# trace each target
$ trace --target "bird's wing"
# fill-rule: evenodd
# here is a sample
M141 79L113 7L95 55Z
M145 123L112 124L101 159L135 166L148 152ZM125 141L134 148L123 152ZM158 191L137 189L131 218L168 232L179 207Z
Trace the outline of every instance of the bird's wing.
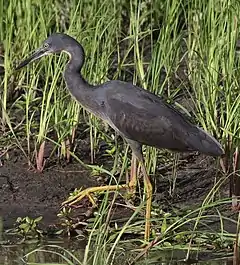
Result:
M174 150L191 150L191 147L187 143L185 139L194 133L197 133L198 128L190 123L182 114L166 103L159 97L147 91L126 83L116 83L113 89L107 90L106 95L108 109L107 114L110 124L113 124L121 134L127 138L137 141L140 143L161 148L166 148Z

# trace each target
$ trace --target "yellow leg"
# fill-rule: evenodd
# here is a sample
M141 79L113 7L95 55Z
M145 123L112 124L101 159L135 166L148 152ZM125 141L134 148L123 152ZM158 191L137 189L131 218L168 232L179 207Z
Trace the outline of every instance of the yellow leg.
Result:
M109 186L91 187L86 189L80 192L74 196L63 202L62 205L67 205L65 204L72 205L80 201L86 196L87 196L94 207L98 206L97 205L92 195L92 193L107 191L115 191L119 189L125 189L129 187L129 185L126 184L122 185L113 185Z
M151 220L150 222L151 217L151 213L152 197L152 185L149 178L148 174L147 174L145 166L143 162L141 162L141 166L143 174L144 180L144 185L146 190L146 194L147 200L146 198L146 203L145 226L145 232L144 237L145 241L149 242L150 236Z
M136 193L137 177L137 160L134 154L132 154L131 165L131 170L130 177L129 188L130 186L129 191L132 196L133 195Z
M136 156L132 153L131 167L130 180L128 184L120 185L103 186L97 187L91 187L79 192L79 193L74 196L71 197L62 203L62 205L67 205L65 204L71 205L75 204L80 201L85 197L88 197L93 206L94 207L98 206L97 205L93 196L92 197L92 193L94 193L106 191L115 191L121 189L129 189L129 193L132 195L135 194L136 190L137 180L137 170L136 166L137 164L137 160Z
M131 193L132 192L135 193L136 189L137 180L136 163L136 157L134 154L132 158L131 173L131 178L129 183L128 184L120 185L102 186L98 187L91 187L84 190L80 192L76 195L68 199L61 204L64 205L72 205L80 201L86 196L87 196L94 207L98 206L97 205L93 196L92 197L92 193L107 191L115 191L121 189L129 189ZM152 186L149 178L145 168L143 159L140 152L140 157L137 156L140 163L144 179L144 184L146 192L146 198L147 196L146 202L145 227L145 231L144 238L146 242L149 242L150 235L151 221L150 222L151 216L152 194Z

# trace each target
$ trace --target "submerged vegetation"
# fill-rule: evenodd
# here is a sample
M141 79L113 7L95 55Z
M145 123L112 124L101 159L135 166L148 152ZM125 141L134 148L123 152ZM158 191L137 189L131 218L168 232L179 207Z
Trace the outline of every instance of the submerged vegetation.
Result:
M240 98L239 87L240 77L238 52L239 46L240 4L238 0L194 0L190 1L176 0L140 0L66 1L58 0L42 1L28 0L22 1L12 0L8 1L0 0L0 16L2 20L0 27L0 131L0 160L6 160L13 154L12 150L19 149L31 169L42 172L52 163L70 163L74 160L88 167L93 174L106 174L114 183L116 174L120 178L125 176L130 164L129 148L103 122L87 112L71 98L61 74L67 57L63 54L44 59L39 63L32 64L22 71L13 71L15 64L40 45L45 38L54 32L64 32L76 38L84 47L86 54L86 59L82 74L91 84L99 84L111 79L118 79L132 82L161 96L217 138L224 147L226 154L224 158L216 161L212 176L212 188L202 203L192 209L177 211L173 207L163 211L155 201L153 209L153 239L156 235L155 249L172 248L188 249L195 249L232 251L235 241L238 242L236 233L230 234L224 226L227 219L238 232L239 220L222 214L226 208L233 206L238 209L238 199L240 188L238 181L240 166L239 150L240 142ZM106 194L94 218L89 223L87 228L89 239L85 252L84 261L63 260L68 264L113 264L114 260L124 257L123 248L139 241L133 235L143 233L143 218L137 220L136 215L142 211L143 202L135 208L131 217L127 219L121 227L110 220L109 213L115 199L108 203ZM159 165L167 165L170 174L167 191L174 198L178 167L181 162L181 156L169 152L148 147L143 149L149 175L161 174ZM60 215L68 234L75 225L67 215L65 210ZM79 150L79 139L84 137L90 148L89 156L85 157ZM18 227L23 235L36 223L30 222L28 227L22 223ZM220 191L227 188L230 181L230 199ZM218 224L214 228L208 223L213 220ZM97 247L93 254L90 250L94 243Z

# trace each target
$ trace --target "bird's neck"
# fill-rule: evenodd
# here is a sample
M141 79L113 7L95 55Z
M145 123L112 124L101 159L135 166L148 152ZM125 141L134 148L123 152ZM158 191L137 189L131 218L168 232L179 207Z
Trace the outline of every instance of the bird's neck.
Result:
M91 85L82 77L80 72L73 71L72 67L71 69L71 64L67 64L64 74L64 78L67 84L67 86L71 94L78 102L82 106L87 110L94 113L95 115L99 115L98 114L91 110L98 109L98 103L94 93L95 87Z
M96 97L95 88L97 88L92 85L91 85L82 77L81 72L82 67L84 63L84 58L85 58L83 49L81 45L77 45L74 47L71 46L68 50L65 51L69 54L70 59L65 69L64 76L68 88L73 97L86 109L92 111L90 112L95 112L92 110L98 109L98 101ZM94 114L98 115L98 113Z
M73 96L75 97L79 96L80 92L85 90L90 86L86 80L81 76L81 70L84 63L85 58L84 51L81 45L79 44L74 45L76 46L71 46L67 47L64 51L65 52L69 55L69 60L65 68L64 77L65 80L67 84L68 88Z
M91 86L82 76L80 70L82 69L78 69L79 71L69 62L66 66L64 74L64 78L67 84L67 86L70 92L77 100L81 101L82 97L86 94Z

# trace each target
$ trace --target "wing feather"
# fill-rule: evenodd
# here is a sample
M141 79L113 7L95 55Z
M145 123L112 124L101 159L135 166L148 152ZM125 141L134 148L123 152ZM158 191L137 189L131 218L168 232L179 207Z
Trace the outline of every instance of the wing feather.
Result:
M182 114L166 103L160 98L149 92L132 86L132 88L127 87L128 91L124 93L122 88L117 94L116 89L113 94L111 90L107 95L108 115L112 124L127 138L140 142L140 143L161 148L166 148L174 150L192 150L184 141L183 137L189 137L189 130L192 132L197 131L195 126L190 123Z
M109 123L125 137L143 144L160 148L164 148L177 151L190 151L197 150L203 153L217 156L223 154L223 150L220 144L209 134L190 122L189 119L170 105L166 103L163 99L143 89L127 83L119 81L110 81L109 86L105 86L106 116Z

